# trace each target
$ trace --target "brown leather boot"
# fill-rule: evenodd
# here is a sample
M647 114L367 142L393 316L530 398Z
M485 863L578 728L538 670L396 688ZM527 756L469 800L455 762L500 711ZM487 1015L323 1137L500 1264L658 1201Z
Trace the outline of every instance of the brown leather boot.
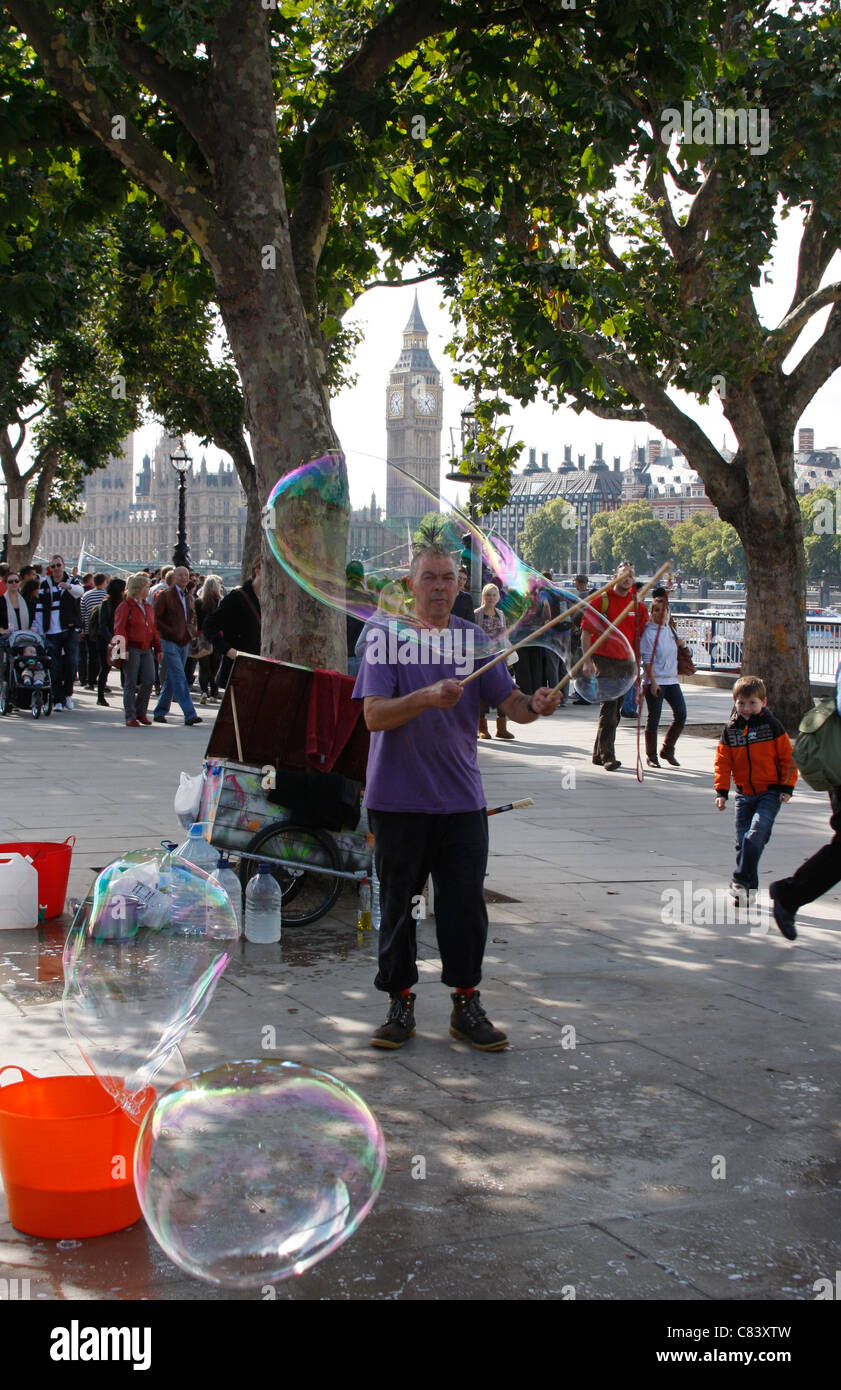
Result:
M496 736L498 739L513 740L515 736L507 730L507 721L506 716L498 715L496 723Z
M488 728L486 715L481 715L478 728L478 738L481 740L487 740L491 738Z
M656 730L650 732L646 730L645 733L646 758L647 765L659 769L661 765L657 755L657 734Z
M670 765L676 767L680 766L674 754L674 748L682 730L682 726L677 726L673 724L669 729L666 735L663 745L660 750L660 757Z

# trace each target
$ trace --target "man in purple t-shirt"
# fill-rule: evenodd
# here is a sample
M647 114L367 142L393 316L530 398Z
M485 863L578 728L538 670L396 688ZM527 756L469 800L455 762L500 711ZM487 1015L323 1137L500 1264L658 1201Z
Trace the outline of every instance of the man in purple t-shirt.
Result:
M488 851L487 811L476 754L480 699L515 722L525 724L557 710L560 697L543 688L528 698L516 688L503 662L463 688L458 681L474 669L473 651L484 639L477 625L451 616L458 583L455 559L434 545L415 553L409 579L418 627L402 632L398 624L372 629L354 691L355 699L363 699L366 724L371 733L365 801L375 839L375 862L380 885L381 921L376 987L391 996L387 1019L370 1040L374 1047L399 1049L415 1033L413 984L417 983L415 906L431 873L435 889L436 932L442 963L442 981L454 990L450 1035L492 1052L508 1045L506 1035L492 1025L480 1003L478 985L488 929L483 890Z

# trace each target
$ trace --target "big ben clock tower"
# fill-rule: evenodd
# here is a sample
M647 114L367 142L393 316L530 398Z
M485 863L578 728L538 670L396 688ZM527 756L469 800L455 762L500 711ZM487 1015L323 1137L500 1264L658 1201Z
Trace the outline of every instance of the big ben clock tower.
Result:
M403 333L403 347L399 358L389 376L386 400L387 452L388 461L422 483L437 499L440 489L440 475L442 416L442 379L427 350L428 332L421 316L416 292L412 311ZM412 525L437 507L437 503L411 489L394 469L387 468L386 514L390 520L404 519Z

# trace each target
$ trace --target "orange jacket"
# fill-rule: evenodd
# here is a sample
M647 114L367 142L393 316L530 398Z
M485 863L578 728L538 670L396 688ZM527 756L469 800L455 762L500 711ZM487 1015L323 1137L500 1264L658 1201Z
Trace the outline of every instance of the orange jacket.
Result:
M738 792L748 795L759 795L769 790L791 794L797 779L797 770L793 762L791 741L780 723L766 708L747 720L735 714L723 731L717 747L715 761L715 794L727 797L732 777Z

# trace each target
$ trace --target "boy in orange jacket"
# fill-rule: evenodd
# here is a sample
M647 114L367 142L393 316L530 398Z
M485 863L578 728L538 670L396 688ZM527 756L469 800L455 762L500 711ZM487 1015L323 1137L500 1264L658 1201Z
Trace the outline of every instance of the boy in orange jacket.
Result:
M747 905L752 891L758 889L758 862L771 833L781 803L791 799L797 775L792 755L792 745L783 727L767 708L766 686L757 676L742 676L734 683L733 696L736 711L720 736L715 759L715 803L719 811L724 810L732 778L736 788L735 823L737 860L730 887L737 903Z

